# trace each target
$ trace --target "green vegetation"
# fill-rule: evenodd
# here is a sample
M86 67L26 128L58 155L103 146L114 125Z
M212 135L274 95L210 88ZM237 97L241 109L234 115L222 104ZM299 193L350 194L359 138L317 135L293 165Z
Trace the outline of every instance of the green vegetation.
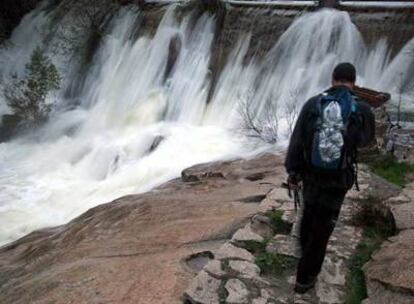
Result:
M364 227L362 239L357 248L350 261L351 265L351 270L350 277L348 281L349 287L349 292L345 304L360 304L362 300L367 297L367 292L364 274L362 268L370 259L372 255L380 246L384 241L394 233L394 228L392 222L386 214L385 216L379 207L378 209L379 204L380 203L371 197L361 202L360 209L354 219L356 224Z
M266 251L266 247L269 241L270 240L266 239L261 242L255 241L244 241L243 244L243 248L247 250L253 254L256 255L264 253Z
M223 279L225 280L222 280L220 286L218 290L219 302L219 304L225 304L227 303L226 300L228 296L228 292L225 287L226 282L227 284L227 279Z
M296 259L292 257L280 254L266 253L259 254L256 258L256 263L264 274L269 274L277 276L284 275L285 271L290 270L294 268L296 264Z
M402 162L398 162L393 155L389 154L384 154L376 150L364 153L361 158L361 161L366 163L374 173L382 177L390 182L402 187L408 182L408 179L413 178L414 172L414 164L411 164Z
M13 75L11 83L6 86L4 93L7 103L13 113L22 119L24 124L29 125L36 125L47 120L49 114L52 106L45 101L51 91L56 90L60 88L60 76L55 66L47 56L45 56L40 48L36 48L33 52L30 61L26 66L26 74L24 78L18 79L17 75Z
M292 225L282 219L283 215L283 211L279 210L274 210L266 212L268 213L265 214L271 219L271 223L273 228L276 233L282 234L286 234L290 233Z

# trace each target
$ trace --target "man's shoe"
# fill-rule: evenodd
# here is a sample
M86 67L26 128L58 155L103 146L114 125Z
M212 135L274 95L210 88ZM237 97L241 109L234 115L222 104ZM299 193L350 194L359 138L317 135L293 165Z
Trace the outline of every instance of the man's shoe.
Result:
M316 282L316 278L314 278L308 283L303 284L296 282L294 289L295 293L302 294L303 294L315 287Z

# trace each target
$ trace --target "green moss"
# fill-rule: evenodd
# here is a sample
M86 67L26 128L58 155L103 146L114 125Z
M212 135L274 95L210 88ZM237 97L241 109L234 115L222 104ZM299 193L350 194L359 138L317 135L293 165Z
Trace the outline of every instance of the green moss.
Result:
M219 302L219 304L225 304L227 303L226 300L228 296L228 293L225 287L225 285L227 282L227 280L225 279L223 280L222 280L218 290Z
M398 162L393 155L389 154L384 154L376 150L375 151L365 152L361 158L361 161L366 163L374 173L382 177L390 182L402 187L407 183L407 178L414 174L414 164L411 164L402 162Z
M287 222L282 219L283 213L283 211L279 210L271 210L273 211L269 211L265 214L271 219L271 224L274 230L277 234L289 234L291 230L291 224Z
M264 253L269 240L267 239L264 240L260 242L256 241L244 241L242 247L250 252L255 255L261 254Z
M378 249L384 241L394 233L394 227L392 221L381 213L375 206L379 204L379 202L374 202L372 197L362 203L362 206L356 217L355 221L364 227L362 239L357 248L350 261L351 269L350 277L348 281L349 291L345 304L360 304L367 296L366 282L362 268L371 258L372 254Z
M290 270L294 268L296 264L296 259L292 257L280 254L275 254L266 252L261 254L256 257L256 263L264 274L271 274L277 276L284 275L285 271Z

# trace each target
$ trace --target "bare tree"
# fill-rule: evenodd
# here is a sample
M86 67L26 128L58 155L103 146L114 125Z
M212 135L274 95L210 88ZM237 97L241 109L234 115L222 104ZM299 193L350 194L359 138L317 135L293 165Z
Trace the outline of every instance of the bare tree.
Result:
M285 117L287 121L289 134L290 136L293 132L294 126L297 118L299 114L299 108L297 103L298 89L292 89L294 90L290 91L289 97L286 103L285 104Z
M244 99L239 104L238 112L242 120L241 130L246 136L258 139L267 143L273 144L278 141L278 131L279 123L277 102L275 98L269 97L265 102L264 106L260 107L254 100L251 95Z

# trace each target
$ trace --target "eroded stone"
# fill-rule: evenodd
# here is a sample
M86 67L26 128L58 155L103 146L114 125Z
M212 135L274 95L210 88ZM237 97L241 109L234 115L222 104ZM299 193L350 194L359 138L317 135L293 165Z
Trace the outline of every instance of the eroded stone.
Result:
M186 298L194 303L207 304L219 304L219 299L218 292L221 282L221 281L212 277L204 271L201 271L194 279L185 294L185 298Z
M226 300L228 304L239 304L248 303L248 298L249 292L247 289L246 285L241 281L237 279L229 279L225 285L225 287L228 293L228 296Z
M212 260L204 267L204 271L216 277L221 278L226 275L226 273L222 268L221 261L217 260Z
M286 255L298 258L300 257L300 245L299 247L298 239L289 235L277 235L267 244L266 249L266 251L270 253L274 253Z
M258 278L260 274L260 269L256 264L249 262L244 261L240 261L234 260L236 261L230 261L229 264L230 268L238 272L242 278L253 279Z
M253 216L250 224L252 231L258 234L264 238L269 238L273 236L273 230L271 227L271 220L266 216L259 214L255 214L257 215Z
M220 260L227 259L238 259L253 262L255 258L254 257L251 253L244 249L240 248L237 247L228 243L227 243L221 247L216 254L216 258Z
M363 268L369 287L372 282L379 282L386 286L390 286L393 290L406 290L414 294L414 229L401 231L397 236L391 238L382 245L380 250L374 254L371 261L366 264ZM371 292L368 288L369 294Z
M393 216L395 221L396 227L399 230L409 229L414 228L414 202L410 203L396 205L391 207L391 212Z
M245 228L240 229L233 235L232 240L234 242L243 242L250 241L261 242L265 239L262 236L252 231L250 223L243 227Z
M362 302L364 304L388 304L392 303L405 304L410 304L414 303L414 296L406 293L395 291L390 290L385 288L384 285L374 281L370 281L367 285L368 293L370 297Z

